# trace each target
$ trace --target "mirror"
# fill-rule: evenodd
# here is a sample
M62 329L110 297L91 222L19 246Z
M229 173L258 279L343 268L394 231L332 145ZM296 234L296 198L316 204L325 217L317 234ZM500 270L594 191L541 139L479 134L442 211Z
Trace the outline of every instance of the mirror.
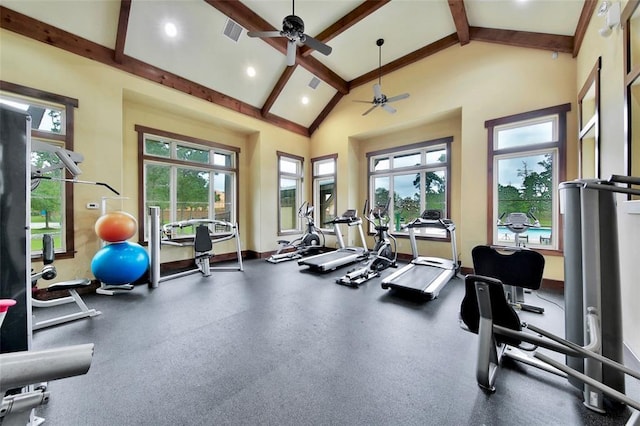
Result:
M601 58L599 57L584 84L578 95L579 140L578 151L578 178L599 178L600 157L599 146L599 109L600 87L600 78Z
M624 36L625 80L626 125L626 139L627 143L626 158L627 174L633 176L640 176L640 9L638 0L630 0L625 7L622 17ZM639 198L630 195L629 199Z

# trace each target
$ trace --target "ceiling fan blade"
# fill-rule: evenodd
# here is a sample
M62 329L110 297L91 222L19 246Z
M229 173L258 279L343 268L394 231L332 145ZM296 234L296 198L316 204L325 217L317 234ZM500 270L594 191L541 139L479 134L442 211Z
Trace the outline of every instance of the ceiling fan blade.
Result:
M374 95L375 99L380 99L383 95L382 93L380 84L375 83L373 87Z
M295 41L291 40L288 41L287 50L287 66L291 66L295 65L296 57L297 45Z
M283 37L283 36L280 31L249 31L248 33L247 31L247 36L252 37L266 38L277 37Z
M405 94L398 95L387 99L387 103L388 103L404 99L408 98L410 96L409 93L403 93Z
M384 109L390 113L396 113L397 110L394 108L386 104L381 105L383 109Z
M368 114L379 105L375 104L374 105L362 114L364 116Z
M332 48L316 39L306 34L302 34L300 40L303 44L307 45L311 48L323 54L328 56L332 52Z

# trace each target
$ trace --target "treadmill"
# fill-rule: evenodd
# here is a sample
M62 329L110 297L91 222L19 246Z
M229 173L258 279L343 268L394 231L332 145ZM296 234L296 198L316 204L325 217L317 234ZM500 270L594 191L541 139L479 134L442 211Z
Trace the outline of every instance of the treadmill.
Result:
M324 272L336 269L368 258L369 254L362 226L362 219L358 217L356 209L349 209L345 213L329 222L333 225L339 248L335 250L311 256L298 260L298 265L303 266L308 266L308 269L319 272ZM343 235L339 225L356 226L358 230L362 247L347 247L344 242Z
M458 260L455 233L455 224L449 219L442 218L439 210L425 210L420 217L405 225L404 228L408 229L413 258L409 264L382 280L381 285L383 289L393 288L421 293L431 299L437 298L441 289L456 275L460 267ZM416 242L415 229L430 228L444 229L450 236L452 255L452 259L419 256Z

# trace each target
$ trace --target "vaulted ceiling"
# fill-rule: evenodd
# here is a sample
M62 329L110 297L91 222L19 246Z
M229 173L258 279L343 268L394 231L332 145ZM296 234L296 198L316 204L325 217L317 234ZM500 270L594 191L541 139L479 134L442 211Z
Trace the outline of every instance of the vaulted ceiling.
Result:
M311 135L340 100L354 87L376 82L379 77L448 48L478 41L489 42L577 55L589 20L596 7L596 0L346 0L334 1L300 0L296 2L273 0L106 0L93 1L70 0L2 0L0 27L86 57L304 135ZM282 19L295 9L295 14L304 20L305 33L332 47L332 53L326 56L303 45L298 46L295 66L286 66L286 38L248 38L247 31L282 30ZM165 23L172 23L178 32L170 38L164 31ZM247 74L247 67L255 69L255 77ZM381 50L376 43L377 39L385 39Z

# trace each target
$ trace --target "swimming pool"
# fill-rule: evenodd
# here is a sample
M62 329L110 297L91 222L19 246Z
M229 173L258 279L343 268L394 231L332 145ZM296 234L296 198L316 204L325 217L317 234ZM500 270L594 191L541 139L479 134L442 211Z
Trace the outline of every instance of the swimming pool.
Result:
M527 241L534 244L551 245L552 229L549 227L540 227L538 228L530 228L525 232L519 235L520 241L526 243ZM515 234L505 226L498 226L498 242L513 242L515 239Z

